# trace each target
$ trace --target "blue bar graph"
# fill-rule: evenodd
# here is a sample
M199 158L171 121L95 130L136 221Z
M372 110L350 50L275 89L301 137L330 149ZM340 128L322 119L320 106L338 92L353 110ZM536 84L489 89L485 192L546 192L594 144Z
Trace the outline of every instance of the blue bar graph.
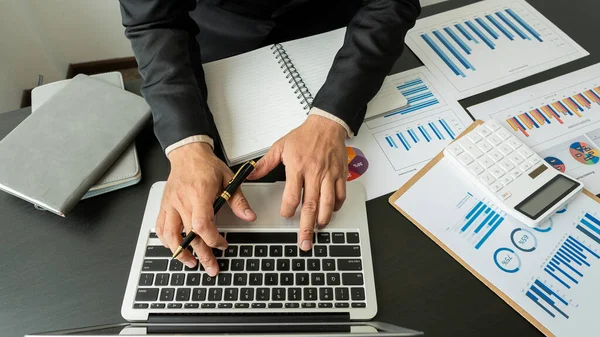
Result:
M486 15L486 18L497 28L510 40L514 40L514 35L511 33L501 24L491 15L487 14L489 15Z
M387 136L386 139L389 145L394 148L398 148L397 144L395 142L392 137Z
M433 33L436 37L451 53L454 57L458 59L461 64L466 68L468 69L475 70L474 68L464 56L451 44L450 43L440 32L436 30L437 31L433 31Z
M475 18L475 21L489 34L495 39L497 40L499 37L499 35L488 25L482 19L478 17L479 18Z
M561 284L568 289L578 284L583 280L585 269L590 267L594 260L600 259L599 255L589 248L579 240L570 235L563 243L545 267L544 271ZM585 218L580 221L586 221Z
M423 80L419 78L416 78L408 81L401 85L397 86L397 89L401 92L403 96L407 98L409 105L397 111L384 115L384 119L396 115L402 115L420 111L434 106L440 103L438 99Z
M414 131L410 129L407 131L414 143L417 143L418 142L418 138L414 132Z
M460 24L455 24L455 29L456 27L467 40L472 41L477 44L479 44L479 41L473 36Z
M492 209L482 201L478 201L476 205L468 212L464 219L464 223L460 227L460 233L474 237L476 242L475 249L480 249L483 245L500 225L504 220L504 216Z
M430 48L434 50L439 57L445 62L448 67L452 69L455 74L463 77L467 76L454 63L441 49L427 34L422 34L421 36L429 46Z
M569 316L564 311L566 307L570 304L560 295L538 279L537 278L526 293L526 296L549 315L554 318L559 314L568 320Z
M420 125L419 124L418 128L422 135L423 135L427 142L429 142L431 141L431 137L430 136L424 128Z
M576 227L582 233L600 245L600 220L594 216L588 213L587 212L580 222Z
M483 42L491 49L494 50L495 48L495 44L485 35L470 21L467 20L465 23Z
M509 8L505 10L515 21L516 21L526 30L540 42L544 42L543 41L540 34L532 27L526 22L516 13L511 9Z
M451 28L445 27L444 30L463 50L467 55L470 55L472 50Z
M444 137L439 131L435 125L433 123L429 122L428 124L429 126L437 137L440 140L444 139Z
M518 35L523 39L526 40L531 40L530 37L523 32L511 21L501 12L496 12L495 14Z
M411 148L403 134L400 132L395 134L397 135L397 136L400 141L404 147L407 151Z
M445 120L442 119L438 121L440 122L440 123L446 131L451 138L451 139L455 139L455 134Z
M411 150L415 144L421 143L422 141L414 128L408 128L404 131L394 131L395 135L385 137L387 143L390 148L399 149L403 148L407 151ZM445 119L441 118L436 121L426 123L436 136L437 140L445 140L446 138L445 133L453 140L456 134ZM418 125L417 128L425 140L427 142L431 142L432 139L429 132L421 125ZM398 141L402 146L401 148L398 144ZM441 130L437 124L443 128Z

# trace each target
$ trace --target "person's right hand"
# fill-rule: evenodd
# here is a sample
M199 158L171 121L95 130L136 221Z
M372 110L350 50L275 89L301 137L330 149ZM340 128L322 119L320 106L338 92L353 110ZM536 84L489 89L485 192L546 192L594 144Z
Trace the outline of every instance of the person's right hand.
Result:
M156 225L156 232L163 245L174 253L179 246L183 239L181 234L184 227L187 234L192 228L197 235L191 245L199 260L209 275L216 276L219 270L218 264L211 248L226 250L228 243L219 233L214 222L213 202L234 175L227 165L214 155L211 147L206 143L192 143L173 150L168 156L171 164L171 171L166 184ZM235 215L244 221L253 221L257 218L239 188L228 202ZM193 256L188 250L184 250L177 258L191 269L197 262Z

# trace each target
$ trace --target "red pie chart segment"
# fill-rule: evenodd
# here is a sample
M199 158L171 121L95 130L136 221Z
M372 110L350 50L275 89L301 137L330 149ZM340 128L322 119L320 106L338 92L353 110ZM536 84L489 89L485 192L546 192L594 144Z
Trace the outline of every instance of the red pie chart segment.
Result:
M367 160L364 154L359 150L355 148L351 147L347 147L348 163L348 169L349 173L348 176L347 181L351 181L357 179L367 171L369 165Z

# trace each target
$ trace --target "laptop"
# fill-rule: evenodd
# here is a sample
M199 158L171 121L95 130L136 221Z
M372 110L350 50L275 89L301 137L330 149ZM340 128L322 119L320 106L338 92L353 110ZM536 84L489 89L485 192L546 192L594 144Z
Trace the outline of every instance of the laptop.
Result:
M246 336L287 336L291 335L320 336L421 336L420 332L380 322L369 321L378 313L366 209L366 194L360 183L348 183L347 188L347 199L342 209L334 215L326 229L315 232L312 251L302 252L297 245L299 215L290 219L282 218L279 213L284 182L270 183L246 183L242 188L258 219L252 223L241 222L227 207L223 207L216 218L217 227L230 246L224 251L212 249L221 267L217 277L210 277L201 266L190 268L171 258L172 253L161 244L154 231L165 182L157 182L151 188L120 313L128 323L55 332L54 335L72 335L103 336L125 335L132 336L185 334L191 336L238 334Z

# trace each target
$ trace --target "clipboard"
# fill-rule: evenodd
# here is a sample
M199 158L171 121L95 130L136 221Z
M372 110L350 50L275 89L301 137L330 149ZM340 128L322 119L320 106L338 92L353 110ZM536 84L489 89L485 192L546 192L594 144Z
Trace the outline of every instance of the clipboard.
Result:
M393 194L388 199L389 203L418 228L453 258L478 279L482 282L516 311L546 336L551 337L556 337L550 331L509 297L480 274L473 268L456 254L440 240L402 209L396 205L396 201L410 189L418 181L438 163L444 156L442 151L435 157ZM458 139L466 135L478 126L485 122L476 119L472 124L461 133L456 139ZM584 188L583 193L600 204L600 198Z

